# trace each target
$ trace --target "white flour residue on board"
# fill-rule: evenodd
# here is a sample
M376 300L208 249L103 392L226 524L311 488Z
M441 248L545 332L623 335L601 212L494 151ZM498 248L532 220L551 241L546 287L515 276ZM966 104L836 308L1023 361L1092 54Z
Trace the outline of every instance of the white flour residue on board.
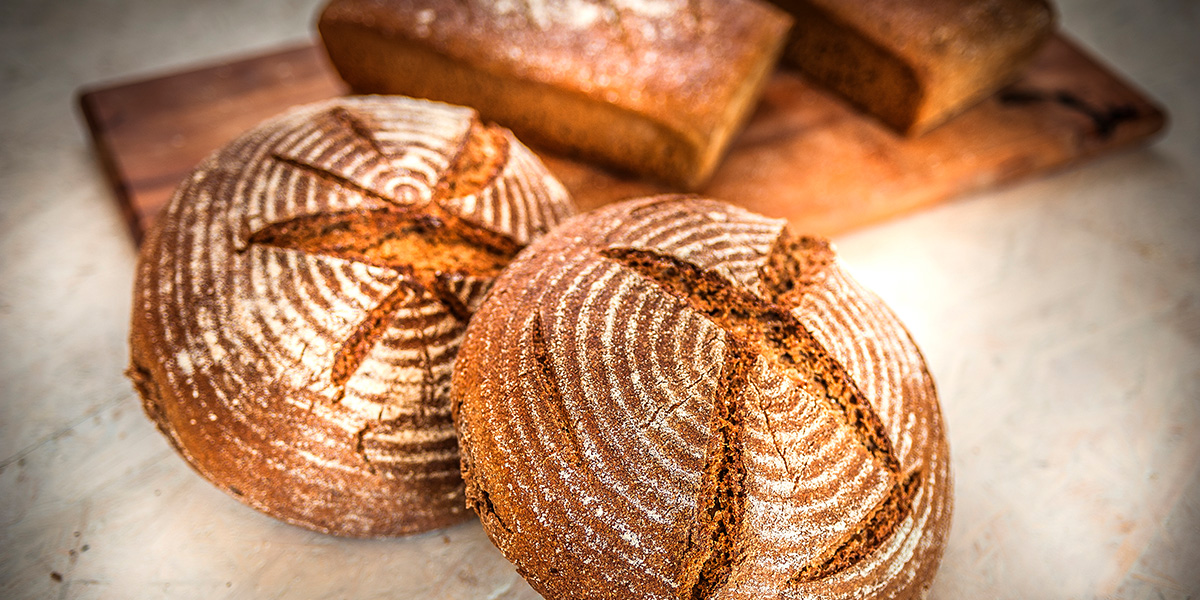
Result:
M674 14L688 10L688 0L499 0L485 3L493 13L504 16L516 14L524 16L539 29L561 28L571 30L585 29L600 21L619 24L623 17L630 16L646 20L665 19Z

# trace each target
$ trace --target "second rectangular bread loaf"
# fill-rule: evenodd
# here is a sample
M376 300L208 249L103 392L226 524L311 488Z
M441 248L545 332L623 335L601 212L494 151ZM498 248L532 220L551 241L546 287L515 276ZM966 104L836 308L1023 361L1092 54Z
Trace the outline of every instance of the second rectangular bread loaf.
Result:
M919 135L997 91L1027 65L1054 28L1054 12L1047 0L771 0L794 16L796 22L785 57L809 76L901 132Z

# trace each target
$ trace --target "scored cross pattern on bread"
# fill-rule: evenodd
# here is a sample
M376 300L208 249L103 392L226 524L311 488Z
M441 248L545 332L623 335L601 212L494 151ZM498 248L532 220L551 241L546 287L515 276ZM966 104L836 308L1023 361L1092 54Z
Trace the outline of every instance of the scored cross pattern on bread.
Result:
M431 296L444 304L447 310L465 326L474 307L468 305L478 297L462 297L456 286L466 277L492 280L523 246L509 235L482 227L443 209L436 194L433 200L417 205L398 205L394 208L349 211L306 216L268 226L250 236L250 243L298 250L305 253L327 255L392 269L401 275L401 282L370 314L340 348L333 366L332 381L342 386L361 363L362 356L390 323L390 318L400 306L416 297ZM507 156L496 151L497 160L492 160L487 168L493 178ZM460 170L456 161L450 171ZM300 168L310 168L299 162Z
M494 542L541 594L556 598L629 597L678 600L773 598L915 598L928 586L940 555L949 515L948 463L934 388L916 347L888 309L851 279L824 240L790 235L784 223L704 198L665 196L615 204L571 220L526 250L506 269L473 319L456 364L452 394L468 496Z
M446 427L450 421L444 402L454 347L487 285L523 246L512 235L484 226L453 211L454 200L475 195L491 186L510 161L510 145L504 130L472 120L431 186L407 180L421 178L421 169L404 155L414 153L411 143L394 150L376 136L379 127L366 116L338 106L321 116L332 131L340 128L357 153L348 164L343 153L329 153L301 146L270 154L272 160L378 202L375 207L306 214L267 225L250 235L244 250L256 245L342 259L392 270L399 278L393 290L385 295L337 347L327 380L336 388L333 402L345 398L347 384L390 328L408 328L413 334L407 342L392 341L395 348L414 348L421 375L420 399L403 408L380 405L378 419L384 427L369 423L357 432L357 447L369 469L391 462L374 438L389 436L388 421L408 422L418 427ZM458 322L440 325L410 315L415 308L439 305ZM400 162L400 173L388 173ZM392 476L399 465L390 464Z
M814 276L805 272L830 262L832 253L827 244L811 238L794 239L784 228L760 272L760 294L739 288L721 275L656 251L623 247L601 249L600 255L613 259L687 302L690 307L714 322L728 335L726 363L713 414L714 440L709 449L705 496L701 498L696 527L712 536L711 548L699 543L689 563L703 562L703 570L696 571L696 598L708 598L710 589L723 585L736 554L736 541L744 500L745 481L723 482L721 478L744 478L740 440L730 438L740 433L745 387L750 385L749 373L756 358L763 360L838 413L893 481L890 493L864 520L844 535L841 543L828 549L818 560L801 568L794 578L798 583L822 578L850 567L879 546L911 511L911 500L918 484L917 473L903 474L881 420L842 366L790 312L804 292L798 280ZM720 514L728 523L710 519L711 514Z
M146 240L140 259L133 324L131 375L143 396L146 410L185 458L203 475L244 502L287 521L321 531L354 536L398 535L451 524L465 517L457 444L447 401L451 367L467 321L499 271L520 249L573 212L567 191L509 131L481 122L472 109L400 97L349 97L297 108L252 130L202 163L181 187Z

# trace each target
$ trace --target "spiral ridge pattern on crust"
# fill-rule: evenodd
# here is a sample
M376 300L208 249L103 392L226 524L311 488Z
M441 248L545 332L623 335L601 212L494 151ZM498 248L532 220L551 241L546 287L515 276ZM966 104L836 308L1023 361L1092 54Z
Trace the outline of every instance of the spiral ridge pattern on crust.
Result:
M208 158L182 183L141 250L134 300L131 374L151 417L196 470L235 497L278 518L316 530L352 536L397 535L447 525L465 517L457 444L447 403L451 368L469 314L478 306L498 270L515 252L573 212L567 192L508 131L481 123L470 109L404 98L357 97L304 106L261 125Z
M892 312L848 275L824 240L791 235L785 224L715 201L692 197L657 197L613 205L573 219L526 249L497 281L468 329L454 374L452 400L461 440L468 498L492 540L539 592L551 598L916 598L927 590L937 566L950 517L948 455L934 386L917 348Z

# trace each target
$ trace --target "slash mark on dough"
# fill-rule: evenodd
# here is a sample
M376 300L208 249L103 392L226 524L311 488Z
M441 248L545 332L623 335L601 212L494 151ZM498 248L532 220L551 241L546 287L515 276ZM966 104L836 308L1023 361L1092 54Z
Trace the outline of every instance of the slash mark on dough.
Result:
M921 470L914 470L900 480L901 469L882 421L843 366L791 312L810 289L820 283L834 256L827 242L818 238L794 237L785 228L772 247L759 273L761 296L740 287L719 274L652 250L624 247L602 248L600 255L629 268L680 299L728 333L729 361L722 377L722 389L714 409L713 443L724 450L709 452L720 460L709 462L698 504L702 509L689 534L684 573L693 600L703 600L718 592L738 558L736 539L745 497L740 435L747 377L755 357L760 357L815 398L821 399L853 430L860 443L888 473L892 484L887 497L841 540L790 579L793 584L824 578L849 568L880 547L911 512L913 498L920 484ZM726 394L736 386L740 399L731 403ZM772 428L772 438L783 455Z

